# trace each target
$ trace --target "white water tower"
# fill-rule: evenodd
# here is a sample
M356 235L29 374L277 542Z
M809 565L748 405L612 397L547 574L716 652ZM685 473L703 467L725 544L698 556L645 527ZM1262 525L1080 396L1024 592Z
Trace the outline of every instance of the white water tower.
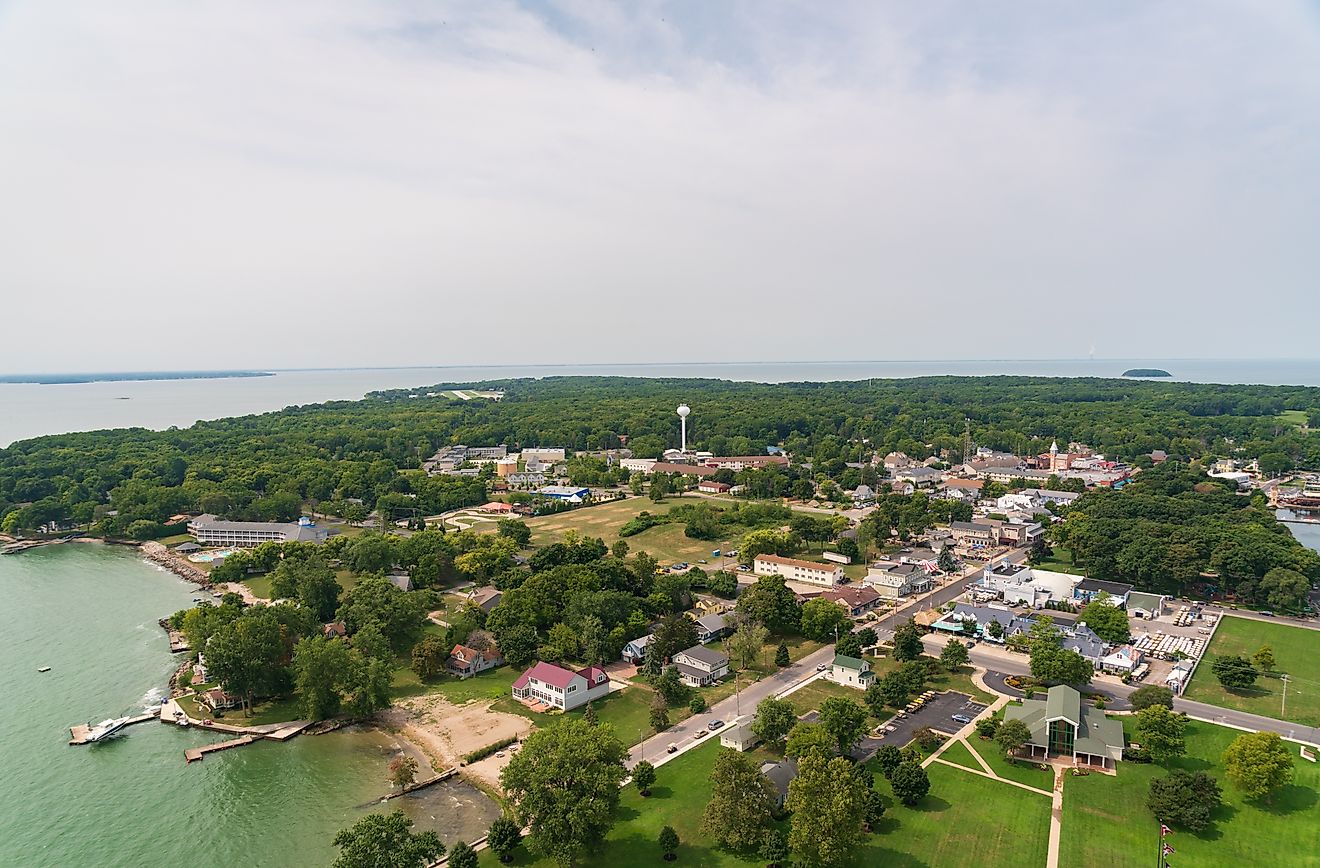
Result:
M680 404L676 411L680 418L681 422L681 451L687 453L686 440L686 418L691 412L689 407L685 404Z

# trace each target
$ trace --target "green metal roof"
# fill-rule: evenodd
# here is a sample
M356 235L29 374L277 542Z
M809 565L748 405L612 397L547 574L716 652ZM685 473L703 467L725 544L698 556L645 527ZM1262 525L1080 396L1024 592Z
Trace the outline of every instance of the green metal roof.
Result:
M1063 718L1076 725L1082 724L1080 693L1075 689L1066 685L1058 685L1048 690L1045 711L1045 721Z
M860 672L869 670L869 664L866 664L863 660L849 656L836 654L834 658L833 665L838 666Z

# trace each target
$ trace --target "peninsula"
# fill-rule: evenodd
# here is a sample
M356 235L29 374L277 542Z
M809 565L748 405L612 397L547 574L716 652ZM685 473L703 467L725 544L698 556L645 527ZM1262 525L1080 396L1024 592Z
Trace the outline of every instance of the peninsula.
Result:
M62 373L0 375L0 384L30 384L53 385L82 384L100 382L116 382L240 378L273 376L272 372L256 371L166 371L158 372Z

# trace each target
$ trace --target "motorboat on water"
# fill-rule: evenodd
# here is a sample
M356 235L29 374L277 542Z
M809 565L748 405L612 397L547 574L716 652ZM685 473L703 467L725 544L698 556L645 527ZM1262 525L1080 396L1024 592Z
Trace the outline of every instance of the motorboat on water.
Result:
M130 723L133 718L127 717L107 719L96 725L89 725L89 730L85 739L88 744L104 740L114 735Z

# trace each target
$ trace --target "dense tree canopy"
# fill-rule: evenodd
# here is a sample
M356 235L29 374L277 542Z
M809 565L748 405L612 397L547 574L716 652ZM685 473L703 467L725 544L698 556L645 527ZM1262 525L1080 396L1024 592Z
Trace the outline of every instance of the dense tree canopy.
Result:
M560 445L576 450L618 447L623 436L638 455L653 456L678 443L678 424L670 409L683 399L692 402L695 442L717 454L750 454L780 443L831 479L851 481L847 461L863 461L863 452L900 450L920 459L944 450L961 457L965 419L971 419L978 444L1028 454L1046 451L1051 440L1086 442L1113 458L1134 460L1158 448L1183 461L1216 454L1267 457L1270 471L1297 465L1320 466L1320 435L1279 422L1280 411L1320 408L1320 390L1304 387L1229 386L1120 380L1005 377L944 377L828 383L763 384L702 380L565 377L482 383L507 392L503 402L457 401L426 395L453 384L375 394L362 401L327 403L161 431L126 429L59 435L21 441L0 452L0 519L6 527L34 527L48 520L100 521L106 533L123 534L134 521L162 522L176 512L205 511L243 519L289 520L310 500L339 515L380 505L431 514L481 501L486 495L486 477L430 477L417 469L432 450L444 444ZM802 479L793 472L766 468L737 474L752 496L788 495ZM584 465L575 474L603 472Z

